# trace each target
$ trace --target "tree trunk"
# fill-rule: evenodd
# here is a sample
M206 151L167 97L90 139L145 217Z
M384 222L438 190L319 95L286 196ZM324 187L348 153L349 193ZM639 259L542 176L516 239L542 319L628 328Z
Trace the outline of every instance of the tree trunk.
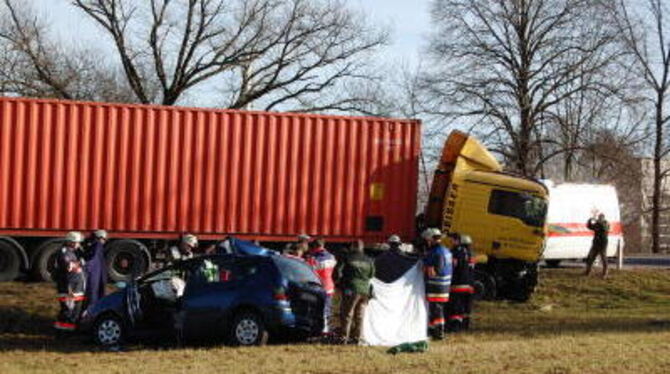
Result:
M654 167L652 205L652 223L651 227L652 245L652 253L660 253L660 208L661 210L662 178L661 164L663 153L663 112L664 92L660 89L657 94L655 128L654 150L653 161Z

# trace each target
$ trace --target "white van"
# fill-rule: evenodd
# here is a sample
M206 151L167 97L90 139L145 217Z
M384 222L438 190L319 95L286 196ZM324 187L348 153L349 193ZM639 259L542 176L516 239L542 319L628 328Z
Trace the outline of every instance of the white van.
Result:
M617 193L615 187L610 185L573 184L567 183L555 185L549 181L544 181L549 189L549 203L547 219L548 225L548 233L543 258L548 266L558 266L561 260L576 259L580 260L587 258L593 238L593 232L586 227L587 220L599 213L603 213L610 226L607 254L608 257L616 256L618 247L623 248L623 237Z

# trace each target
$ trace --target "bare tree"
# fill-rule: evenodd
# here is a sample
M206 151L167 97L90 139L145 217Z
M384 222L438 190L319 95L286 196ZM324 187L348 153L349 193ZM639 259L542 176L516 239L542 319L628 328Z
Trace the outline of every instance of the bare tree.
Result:
M432 15L436 31L431 38L428 53L435 66L424 79L427 96L432 100L434 113L449 117L468 118L479 125L479 130L487 129L483 139L505 158L508 167L524 175L534 176L540 169L539 165L547 158L542 149L544 141L542 127L551 109L591 85L593 81L584 77L593 74L613 62L618 52L612 46L616 34L601 15L597 3L585 0L433 0Z
M186 91L202 83L216 81L228 97L227 107L244 108L253 103L263 102L263 109L274 109L289 103L294 107L310 110L349 110L357 98L328 96L326 92L340 90L352 81L368 79L363 69L367 57L386 42L386 33L369 26L364 19L348 8L344 2L336 0L233 0L190 0L186 1L154 0L139 2L128 0L73 0L74 4L99 24L112 39L129 84L140 102L149 103L153 99L147 94L146 83L155 80L160 83L160 104L174 105Z
M130 101L133 97L115 70L102 62L96 50L71 50L65 46L54 42L48 33L46 23L32 14L36 13L25 3L19 7L17 1L3 0L0 6L2 17L0 17L0 92L25 96L93 100Z
M670 3L666 0L646 0L634 6L625 1L621 0L611 5L612 14L616 17L617 22L622 31L622 38L625 45L636 61L636 70L644 81L646 90L650 94L646 97L653 108L653 151L652 155L654 168L653 175L653 190L651 208L652 221L651 226L652 236L652 251L656 253L660 251L660 219L661 213L664 209L662 198L663 192L662 183L664 178L670 175L670 170L663 170L662 161L670 152L670 145L667 134L670 117L666 110L667 101L670 94L670 31L667 22L667 13L670 9Z

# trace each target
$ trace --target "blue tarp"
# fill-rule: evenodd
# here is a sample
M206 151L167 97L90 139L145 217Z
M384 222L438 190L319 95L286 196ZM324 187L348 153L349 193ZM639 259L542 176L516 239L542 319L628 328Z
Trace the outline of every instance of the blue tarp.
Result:
M274 251L269 250L257 245L250 241L242 240L234 237L230 237L225 240L219 244L218 249L218 253L223 254L240 254L247 255L270 256L276 254Z

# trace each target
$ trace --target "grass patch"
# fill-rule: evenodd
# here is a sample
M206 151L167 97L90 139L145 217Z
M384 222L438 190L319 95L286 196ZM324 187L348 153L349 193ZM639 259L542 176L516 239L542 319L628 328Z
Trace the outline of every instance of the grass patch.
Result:
M428 353L391 356L382 348L296 344L253 348L201 347L163 349L131 345L122 353L101 352L84 338L72 338L55 342L49 325L57 311L53 287L47 284L1 283L0 291L0 373L30 372L69 373L78 369L94 373L160 372L195 373L218 371L249 373L350 373L423 373L427 372L454 373L615 373L627 372L663 373L670 372L670 357L666 354L670 348L670 270L631 270L614 272L608 281L595 277L585 278L580 276L581 269L547 269L542 272L538 290L529 303L485 302L477 304L474 319L474 329L471 333L451 337L447 342L431 343Z

